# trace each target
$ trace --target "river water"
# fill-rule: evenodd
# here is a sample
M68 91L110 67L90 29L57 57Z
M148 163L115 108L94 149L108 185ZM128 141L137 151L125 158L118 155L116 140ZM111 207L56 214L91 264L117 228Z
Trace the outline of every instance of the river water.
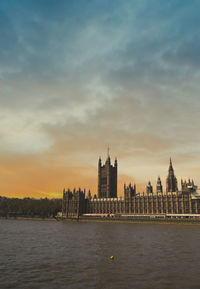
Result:
M0 288L26 289L47 288L60 289L64 288L85 289L128 289L132 288L139 289L177 289L191 289L200 288L200 226L196 225L123 224L113 223L87 223L20 220L0 220ZM111 255L115 256L114 261L109 260Z

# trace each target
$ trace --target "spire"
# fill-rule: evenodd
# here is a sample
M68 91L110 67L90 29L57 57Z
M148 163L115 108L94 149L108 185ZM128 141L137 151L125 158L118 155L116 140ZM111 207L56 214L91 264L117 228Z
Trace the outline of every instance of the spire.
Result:
M173 167L171 157L170 158L169 170L173 170Z
M162 183L161 182L160 176L158 176L157 183L158 184Z
M110 148L108 144L107 152L107 156L109 159L110 155L109 152L110 154Z
M157 189L157 193L162 193L163 191L162 183L161 180L160 176L158 176L156 188Z
M168 172L168 176L166 182L166 191L169 192L176 192L178 190L177 181L177 180L174 174L174 171L171 158L170 156L170 162Z
M152 193L153 195L153 188L150 181L149 181L147 186L146 187L146 192L147 194Z
M111 161L110 158L110 148L108 144L107 153L107 159L106 163L109 163L109 165Z

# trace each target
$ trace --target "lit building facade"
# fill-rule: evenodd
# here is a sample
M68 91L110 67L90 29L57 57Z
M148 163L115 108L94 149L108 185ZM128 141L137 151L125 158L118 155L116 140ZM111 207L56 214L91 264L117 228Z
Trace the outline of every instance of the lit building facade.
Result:
M166 192L164 193L160 177L158 177L155 194L150 181L146 188L146 194L142 193L142 194L136 192L136 185L124 185L124 197L117 197L117 159L112 167L109 154L103 167L99 158L98 169L98 197L92 197L90 192L90 190L86 197L86 192L80 189L72 191L68 189L63 191L63 201L62 214L64 218L77 217L83 215L121 215L125 216L130 215L183 215L200 214L200 199L197 194L197 188L194 184L194 181L181 181L181 191L178 190L178 184L174 172L171 159L169 165L168 176L166 180Z

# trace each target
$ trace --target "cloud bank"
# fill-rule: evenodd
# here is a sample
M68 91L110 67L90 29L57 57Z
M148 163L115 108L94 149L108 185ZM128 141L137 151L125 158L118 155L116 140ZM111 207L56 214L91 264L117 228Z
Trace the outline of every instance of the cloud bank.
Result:
M1 138L0 147L1 164L0 168L0 194L40 196L40 192L60 192L64 186L89 186L95 193L97 178L96 165L99 154L105 155L107 144L111 146L111 156L119 159L120 186L118 191L122 192L122 181L136 181L141 188L150 178L154 181L160 174L164 183L170 155L174 161L176 176L181 177L192 176L199 183L200 155L199 117L200 105L199 91L200 67L199 1L180 1L139 0L115 1L79 0L75 1L37 0L2 0L0 4L0 33L2 41L0 43L0 134Z

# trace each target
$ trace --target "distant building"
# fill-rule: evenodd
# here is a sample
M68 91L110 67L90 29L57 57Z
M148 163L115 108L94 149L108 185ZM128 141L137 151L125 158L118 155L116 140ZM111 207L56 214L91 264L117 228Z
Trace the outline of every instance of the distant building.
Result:
M78 217L85 214L92 215L109 215L113 214L118 215L165 215L172 214L170 215L179 214L200 214L200 199L197 192L197 186L195 186L194 181L181 181L181 190L178 192L178 186L171 160L169 165L168 176L166 180L166 193L163 193L163 189L160 177L157 178L156 193L154 194L150 180L146 188L146 194L136 193L136 185L132 186L130 183L128 186L124 185L124 197L117 198L117 160L115 160L114 166L112 166L109 154L104 166L101 163L101 158L99 158L98 171L98 198L95 194L93 199L89 190L87 197L85 192L80 189L72 191L68 189L63 191L63 199L62 216L67 218L74 217Z
M168 176L166 180L166 192L177 192L178 190L177 180L174 174L174 170L172 164L171 157L170 159L170 163L168 172Z
M162 184L160 177L159 176L157 180L156 191L157 193L161 193L162 194L163 193L163 189Z
M152 186L150 181L149 181L147 186L146 187L146 193L149 194L153 194L153 186Z
M182 191L187 192L191 192L191 193L196 191L197 190L197 186L194 185L194 181L192 180L191 182L190 178L188 181L184 180L186 181L181 180L181 187Z
M131 200L136 197L136 187L135 183L133 187L130 183L127 187L124 183L124 207L123 209L124 213L128 213L133 210L132 204L134 204L129 200Z
M107 159L104 165L102 165L101 160L101 158L99 158L98 167L98 198L116 198L117 196L117 159L115 159L115 161L114 166L112 166L110 157L108 152L108 154Z
M67 218L73 216L77 216L81 215L85 213L87 209L86 204L85 191L83 191L79 188L78 190L74 189L72 193L72 191L68 189L67 191L63 190L63 194L62 209L63 215Z

